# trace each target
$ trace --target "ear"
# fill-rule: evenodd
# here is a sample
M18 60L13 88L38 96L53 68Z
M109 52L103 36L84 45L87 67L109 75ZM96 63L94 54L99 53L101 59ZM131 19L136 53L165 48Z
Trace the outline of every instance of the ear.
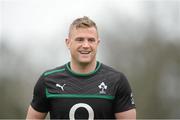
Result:
M69 49L70 47L70 39L68 38L65 39L66 45Z
M99 46L100 40L100 39L99 38L97 42Z

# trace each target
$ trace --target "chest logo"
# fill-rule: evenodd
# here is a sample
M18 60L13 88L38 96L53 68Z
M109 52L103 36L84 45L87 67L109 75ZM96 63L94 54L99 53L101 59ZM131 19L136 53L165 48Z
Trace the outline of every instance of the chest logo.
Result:
M105 91L107 88L107 84L106 86L104 82L103 82L98 86L100 90L99 94L100 93L101 94L106 94L106 91Z
M57 83L56 86L57 87L61 88L62 91L64 91L64 86L67 84L63 84L61 87L61 85Z

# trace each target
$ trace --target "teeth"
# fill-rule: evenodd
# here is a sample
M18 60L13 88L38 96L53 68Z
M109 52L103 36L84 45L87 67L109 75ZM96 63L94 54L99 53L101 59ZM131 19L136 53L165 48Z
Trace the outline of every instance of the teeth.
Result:
M80 51L81 54L89 54L91 52L89 51Z

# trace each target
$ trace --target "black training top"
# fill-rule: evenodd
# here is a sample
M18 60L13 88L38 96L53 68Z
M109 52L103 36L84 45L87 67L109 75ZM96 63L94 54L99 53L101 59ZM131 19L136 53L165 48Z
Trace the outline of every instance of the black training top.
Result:
M70 62L60 67L44 72L36 84L34 90L34 95L32 100L31 105L34 109L40 112L50 112L50 118L53 119L88 119L86 118L95 119L111 119L115 118L114 114L120 112L126 111L135 108L135 105L133 100L130 86L126 78L122 73L117 71L112 68L98 62L97 63L96 70L88 74L81 74L73 72L70 67Z

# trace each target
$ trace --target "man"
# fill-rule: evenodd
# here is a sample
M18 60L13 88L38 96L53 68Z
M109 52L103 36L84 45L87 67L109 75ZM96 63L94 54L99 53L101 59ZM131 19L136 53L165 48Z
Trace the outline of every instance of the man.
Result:
M71 57L71 61L64 65L48 71L44 72L36 84L34 90L34 94L33 99L27 113L27 119L44 119L49 111L50 113L50 118L53 119L118 119L136 119L136 113L134 101L133 101L131 89L127 80L123 73L117 71L112 68L105 65L96 60L96 54L99 43L100 42L96 25L94 22L87 17L77 19L71 24L68 37L66 40L66 44L70 51Z

